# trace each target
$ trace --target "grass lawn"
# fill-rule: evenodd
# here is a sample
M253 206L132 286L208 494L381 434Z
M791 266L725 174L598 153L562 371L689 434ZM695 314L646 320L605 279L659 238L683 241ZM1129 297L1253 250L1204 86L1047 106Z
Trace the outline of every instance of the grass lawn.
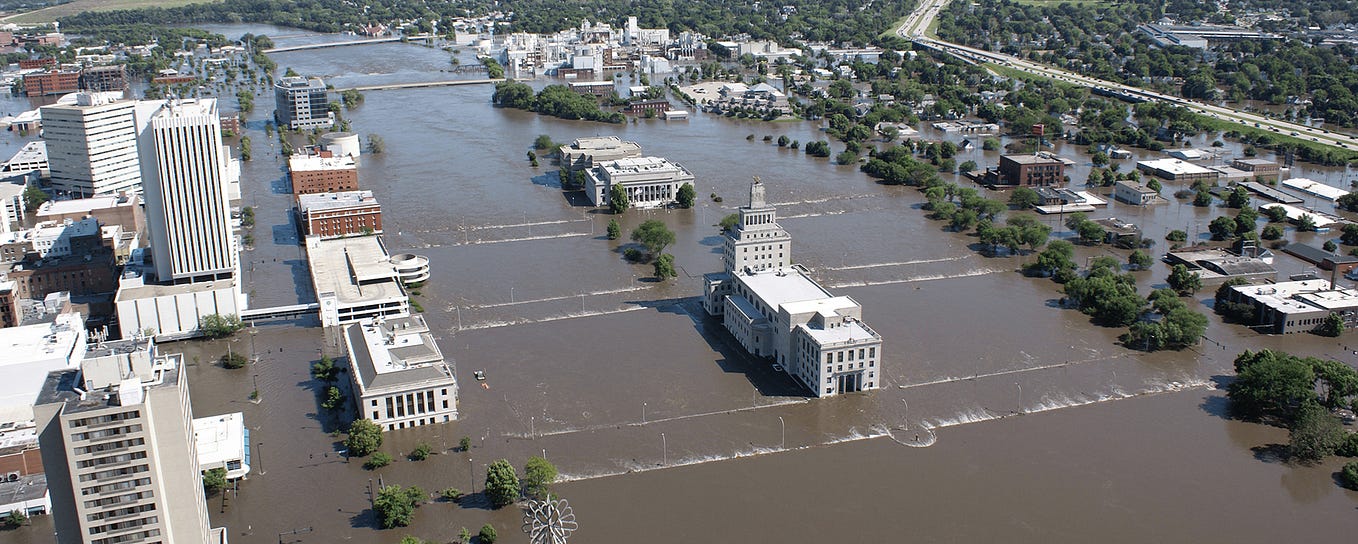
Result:
M106 11L152 7L163 7L168 8L197 3L205 3L214 0L75 0L68 3L44 8L24 13L3 17L4 22L24 24L42 24L54 22L57 18L76 14L87 11Z

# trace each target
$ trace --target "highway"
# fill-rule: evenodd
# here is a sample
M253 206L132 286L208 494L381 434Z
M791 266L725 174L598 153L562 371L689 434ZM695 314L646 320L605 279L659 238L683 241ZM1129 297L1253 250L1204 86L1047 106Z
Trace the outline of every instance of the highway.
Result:
M1358 136L1273 119L1252 113L1200 102L1114 82L1107 81L1044 65L1009 55L972 48L940 40L927 35L928 28L941 9L950 0L925 0L907 16L895 33L917 44L973 62L995 63L1009 68L1101 91L1119 94L1143 100L1172 104L1184 107L1196 113L1249 127L1253 127L1349 151L1358 151Z

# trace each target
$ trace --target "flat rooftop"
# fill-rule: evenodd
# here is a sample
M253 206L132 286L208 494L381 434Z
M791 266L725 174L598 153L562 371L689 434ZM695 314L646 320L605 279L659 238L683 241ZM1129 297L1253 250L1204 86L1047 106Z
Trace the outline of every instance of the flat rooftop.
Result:
M406 293L402 288L394 267L389 260L389 255L378 236L365 236L330 240L308 241L308 257L313 281L317 293L333 292L341 303L348 304L406 298Z
M114 301L135 300L185 294L205 293L220 290L233 288L236 282L235 278L183 284L164 284L146 283L144 275L134 277L125 277L119 280L119 285Z
M880 336L859 321L846 320L841 326L826 328L807 327L806 323L798 326L818 342L822 348L831 347L838 344L854 344L881 340Z
M223 464L228 461L245 459L245 428L242 411L220 415L195 418L192 423L199 463L203 465Z
M41 218L58 215L88 214L96 210L109 209L121 206L130 207L135 205L137 198L129 195L104 195L85 198L55 201L47 201L40 206L36 213L37 217Z
M753 295L770 307L776 309L790 303L835 298L816 282L795 268L783 268L751 274L739 273L733 276L751 291Z
M99 389L87 392L83 400L75 388L82 385L78 380L80 373L78 369L50 372L37 397L36 405L62 403L66 404L65 413L69 414L115 406L119 406L116 385L111 388L114 392ZM182 354L171 354L163 357L169 363L161 367L162 372L160 381L153 385L142 384L146 388L176 387L183 365Z
M1300 204L1305 201L1301 198L1293 195L1273 188L1267 185L1252 181L1238 183L1239 185L1267 200L1287 204Z
M1349 191L1328 185L1321 182L1305 178L1292 178L1281 182L1283 186L1303 192L1311 195L1320 197L1335 201L1349 193Z
M316 155L293 155L288 158L290 172L309 171L342 170L356 169L356 163L353 157L347 155L336 157L323 157Z
M667 172L682 173L689 173L685 168L664 158L650 156L644 157L625 158L605 162L601 164L601 168L605 169L611 174L661 173Z
M640 150L640 146L635 142L621 140L619 136L609 136L605 137L591 137L579 138L575 140L568 146L562 146L563 149L575 151L589 151L623 149L631 149Z
M1060 164L1064 162L1059 159L1043 156L1023 154L1021 155L1005 155L1001 158L1007 160L1020 164L1041 164L1045 165L1050 164Z
M8 481L0 482L0 504L14 504L37 500L48 494L48 485L45 473L39 473L20 477L15 481Z
M372 192L368 190L306 194L298 196L298 207L304 213L315 211L335 210L363 206L370 206L379 205Z
M1208 174L1216 172L1211 169L1179 159L1166 158L1137 162L1138 166L1142 166L1152 169L1172 174L1176 176L1181 175Z
M27 143L5 163L5 171L14 171L14 167L25 164L44 162L48 161L48 157L45 140L35 140Z
M1308 209L1281 203L1267 203L1259 206L1261 210L1277 207L1282 208L1290 221L1298 221L1304 216L1310 216L1313 220L1317 228L1322 228L1344 222L1341 219L1327 214Z
M0 352L5 353L0 359L0 376L5 377L0 382L0 423L29 421L33 418L32 405L49 374L54 371L77 368L84 354L77 352L77 346L85 334L83 321L79 313L59 314L54 322L5 328L0 328Z
M402 388L415 384L435 382L456 383L452 371L443 356L422 317L417 314L404 318L381 320L368 320L347 326L345 333L351 356L351 368L365 392L377 389Z

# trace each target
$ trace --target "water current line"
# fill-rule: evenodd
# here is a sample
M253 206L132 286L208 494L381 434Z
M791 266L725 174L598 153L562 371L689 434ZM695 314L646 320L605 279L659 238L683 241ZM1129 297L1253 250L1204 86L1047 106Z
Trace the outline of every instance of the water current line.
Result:
M868 198L877 198L881 195L871 194L857 194L855 195L840 195L808 200L768 203L767 205L773 207L782 207L809 204L818 204L840 200L854 200Z
M614 289L550 297L538 299L524 300L468 306L465 308L495 308L536 303L566 300L578 298L583 295L588 296L608 295L647 290L647 287L628 287L626 288ZM453 310L450 306L449 311Z
M1020 374L1028 372L1046 370L1114 359L1122 358L1126 355L1110 355L1110 356L1064 362L1038 366L1004 370L990 373L959 377L948 377L930 381L904 385L897 385L897 389L908 389L925 386L959 382L1001 376Z
M978 269L956 274L943 274L918 276L893 280L869 281L844 282L831 284L827 287L836 288L863 287L929 281L944 279L952 279L985 275L999 273L1007 273L1013 271L1010 269Z
M613 310L580 312L565 314L538 319L521 319L509 321L492 321L463 326L460 330L480 330L550 322L569 319L619 314L640 310L649 309L645 306L630 306Z
M562 233L560 234L535 236L493 240L475 240L463 242L458 242L442 244L426 244L423 248L457 247L460 246L493 244L502 243L530 241L553 239L576 237L586 237L592 235L588 233Z
M837 271L854 270L885 267L899 266L945 262L953 262L974 257L974 255L963 255L961 256L916 260L910 261L890 262L859 265L854 265L831 267L824 267L823 270Z
M554 436L560 436L609 429L617 429L623 427L636 427L719 415L740 413L761 410L761 409L808 403L812 399L801 399L799 400L783 400L761 405L721 410L663 418L649 418L644 422L635 422L612 424L602 424L583 427L568 428L550 432L538 432L537 437ZM505 437L526 439L531 437L522 433L508 433L501 435Z
M569 219L567 220L557 220L533 222L514 224L470 226L467 228L470 231L526 227L572 223L589 222L591 219Z

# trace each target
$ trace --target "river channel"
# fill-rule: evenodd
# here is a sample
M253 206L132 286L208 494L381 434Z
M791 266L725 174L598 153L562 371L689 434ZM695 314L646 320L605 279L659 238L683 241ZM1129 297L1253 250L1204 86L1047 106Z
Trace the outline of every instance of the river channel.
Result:
M210 363L226 346L208 341L165 345L188 353L195 414L245 411L260 468L233 493L211 498L214 525L227 525L232 542L396 542L406 534L450 542L459 528L494 522L504 542L524 542L519 511L435 502L420 507L410 528L375 530L369 487L394 484L479 491L488 461L546 455L563 473L557 492L575 507L579 542L808 542L831 538L856 542L1162 542L1326 540L1358 530L1358 495L1334 484L1335 459L1312 468L1287 465L1270 456L1268 445L1287 442L1285 430L1228 420L1220 387L1239 351L1268 347L1324 357L1352 357L1346 337L1266 336L1212 318L1205 342L1191 350L1146 354L1116 345L1121 329L1098 328L1075 310L1058 308L1059 285L1015 272L1031 255L991 258L975 250L976 239L926 219L917 190L879 185L853 168L761 141L766 134L807 142L827 138L817 122L764 123L697 114L687 121L641 120L620 125L567 121L490 106L490 85L370 91L361 106L345 113L357 133L381 135L387 151L361 159L360 183L382 202L388 248L428 255L435 275L418 298L462 385L458 423L386 433L385 449L399 460L373 473L338 454L338 422L321 413L307 368L330 347L312 323L263 326L232 341L234 349L260 353L257 366L233 373ZM720 269L717 221L738 207L753 176L761 177L793 242L793 257L829 288L863 302L865 318L885 339L884 388L871 394L811 401L790 379L749 358L694 302L701 274ZM549 162L532 169L524 156L539 133L564 143L581 136L617 135L694 172L700 203L692 210L630 211L620 218L625 232L645 219L662 219L676 232L677 280L653 282L649 266L629 265L603 233L609 218L562 191ZM262 125L273 109L266 94L245 123L256 153L243 170L244 200L257 208L256 244L243 255L252 306L314 301L290 212L283 160ZM408 44L395 43L278 53L277 64L340 86L452 78L448 52ZM1093 215L1134 221L1165 250L1164 233L1179 228L1206 240L1208 222L1225 210L1197 208L1172 198L1159 206L1114 205ZM295 29L234 25L209 28L232 37L247 32L270 34L281 47L326 39ZM1291 174L1346 187L1352 172L1298 164ZM1056 151L1077 161L1069 176L1083 181L1091 166L1082 148L1058 143ZM1137 274L1143 294L1164 283L1165 264ZM438 453L422 463L401 456L423 440ZM978 148L957 157L993 167L999 155ZM1284 277L1309 266L1281 253L1275 263ZM1125 262L1124 250L1079 247L1079 259L1106 254ZM1288 240L1319 244L1329 235L1288 231ZM1210 288L1189 304L1209 314ZM450 451L462 435L474 441L470 453ZM1074 236L1053 217L1042 217L1063 237ZM257 379L263 402L246 400ZM471 377L474 370L486 371L485 389ZM461 64L476 62L468 48L461 48ZM924 138L946 138L925 126ZM1206 148L1214 134L1194 139ZM1183 187L1166 182L1166 196Z

